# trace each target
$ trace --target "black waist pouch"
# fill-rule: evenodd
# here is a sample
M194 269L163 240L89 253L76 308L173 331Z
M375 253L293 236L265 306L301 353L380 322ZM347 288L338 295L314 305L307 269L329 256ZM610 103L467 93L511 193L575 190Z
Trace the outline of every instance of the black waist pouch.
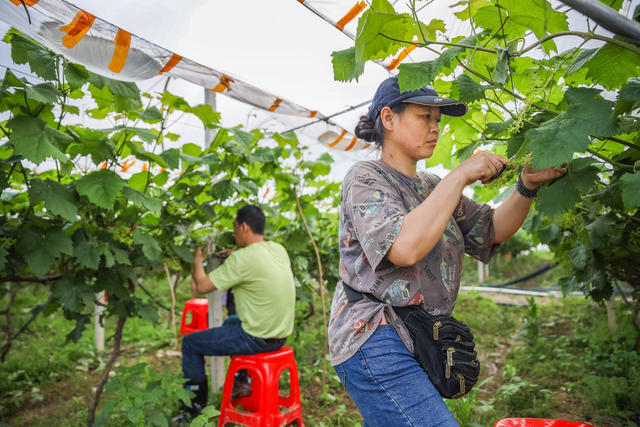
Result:
M414 343L414 356L423 369L428 375L431 382L443 398L455 399L463 396L470 392L473 386L477 383L480 370L480 363L477 358L473 336L468 326L463 322L456 320L453 316L439 315L431 315L422 306L413 305L402 307L392 307L407 329ZM343 287L348 300L357 301L365 296L377 302L385 303L371 294L359 292L343 283Z
M439 315L431 315L420 306L392 307L396 313L405 325L414 343L414 355L416 359L428 375L430 380L441 396L451 399L455 399L463 396L468 393L477 382L480 370L480 363L477 359L472 333L467 325L451 316Z

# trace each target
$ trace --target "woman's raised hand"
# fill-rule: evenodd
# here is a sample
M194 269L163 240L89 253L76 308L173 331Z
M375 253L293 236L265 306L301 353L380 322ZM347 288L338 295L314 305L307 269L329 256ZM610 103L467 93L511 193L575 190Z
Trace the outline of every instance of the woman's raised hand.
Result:
M544 183L564 176L567 172L567 162L564 162L560 168L554 167L536 170L532 170L531 164L526 163L521 174L522 183L529 189L534 190Z
M463 177L466 186L467 185L471 184L477 180L479 180L483 183L488 182L497 172L501 170L503 166L509 159L494 153L479 151L463 162L452 171L452 173L456 173Z

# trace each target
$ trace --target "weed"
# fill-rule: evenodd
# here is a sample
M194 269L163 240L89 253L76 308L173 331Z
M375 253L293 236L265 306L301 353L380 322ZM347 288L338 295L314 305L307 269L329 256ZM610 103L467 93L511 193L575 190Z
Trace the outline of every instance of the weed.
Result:
M105 404L99 416L93 425L99 427L106 424L113 425L147 425L166 426L180 399L187 404L193 394L182 387L185 380L176 374L165 372L159 372L151 368L144 362L131 367L119 367L116 374L107 384L105 390L105 398L109 399Z
M531 347L535 347L537 343L539 335L539 330L538 307L535 301L535 297L527 297L527 310L524 317L524 329L526 341L527 346Z
M202 410L201 414L197 417L191 422L190 427L202 427L211 425L215 425L214 419L220 415L220 412L215 406L209 405Z
M463 397L453 400L446 400L445 402L453 414L456 420L461 427L476 427L482 425L476 422L476 420L484 418L494 410L490 404L481 404L478 393L486 383L490 381L494 377L488 377L476 384L472 391Z
M515 366L507 364L502 368L502 374L506 381L504 385L499 388L492 399L495 408L508 414L520 417L538 417L542 418L548 415L552 402L552 391L544 388L539 385L534 384L518 376Z

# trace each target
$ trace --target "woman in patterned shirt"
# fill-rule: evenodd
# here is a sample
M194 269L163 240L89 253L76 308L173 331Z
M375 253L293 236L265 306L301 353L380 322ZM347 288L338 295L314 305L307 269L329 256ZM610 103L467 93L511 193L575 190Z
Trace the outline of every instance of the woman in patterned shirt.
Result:
M473 201L462 194L464 187L478 180L486 184L508 159L492 153L480 152L461 163L443 179L417 169L418 161L431 157L438 142L440 115L463 116L467 107L454 100L441 97L429 87L400 93L396 76L381 82L366 116L362 116L356 128L356 135L381 147L380 160L359 162L346 174L341 191L340 240L340 281L334 295L329 326L331 361L341 381L363 415L365 426L453 426L458 424L412 354L413 344L404 326L390 307L420 304L432 314L451 314L456 303L464 252L487 263L498 244L505 241L519 229L527 215L537 188L544 182L561 177L566 173L565 166L534 171L527 165L520 176L518 188L496 209ZM385 304L366 298L353 302L347 299L342 282L357 291L374 295Z

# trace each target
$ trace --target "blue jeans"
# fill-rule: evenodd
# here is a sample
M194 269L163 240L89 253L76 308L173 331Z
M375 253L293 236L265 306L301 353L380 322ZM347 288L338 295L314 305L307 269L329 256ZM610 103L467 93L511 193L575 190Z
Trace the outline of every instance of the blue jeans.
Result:
M459 426L452 414L422 368L402 342L392 325L381 325L359 350L347 361L334 367L340 380L360 411L364 419L363 426L369 427L380 426L436 426L440 427Z
M254 337L243 330L240 319L236 316L231 316L219 327L191 333L184 336L182 340L182 366L183 376L194 382L206 381L206 377L204 356L222 356L247 355L275 351L281 348L286 339L275 342L268 342L261 338Z

